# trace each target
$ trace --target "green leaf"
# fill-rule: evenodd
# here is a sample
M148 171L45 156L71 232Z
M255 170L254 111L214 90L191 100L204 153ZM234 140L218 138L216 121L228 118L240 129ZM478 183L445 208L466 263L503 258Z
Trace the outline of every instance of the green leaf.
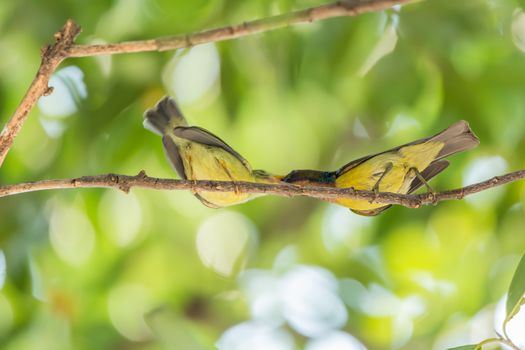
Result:
M522 304L524 304L525 300L523 296L525 292L525 254L519 263L512 280L509 288L506 308L507 312L507 316L506 321L510 320L515 314L517 314Z
M457 347L446 349L449 350L474 350L478 349L478 344L475 344L471 345L465 345Z

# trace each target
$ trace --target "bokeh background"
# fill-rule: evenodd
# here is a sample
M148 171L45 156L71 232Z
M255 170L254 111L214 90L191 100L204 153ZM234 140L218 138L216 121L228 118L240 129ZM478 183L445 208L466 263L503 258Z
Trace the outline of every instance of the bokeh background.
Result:
M525 182L518 182L455 202L445 202L415 210L397 206L375 218L359 217L346 209L312 199L265 197L231 208L214 210L203 206L190 193L134 189L127 195L116 190L86 189L51 191L0 198L0 348L5 349L279 349L439 349L480 341L501 331L505 294L525 245ZM356 18L333 19L174 52L133 54L66 60L52 78L53 95L41 99L23 128L0 171L1 184L113 172L133 175L144 169L151 176L176 177L163 156L160 138L142 128L142 113L166 93L175 96L190 122L208 129L223 138L256 167L280 174L299 168L335 169L355 158L433 134L460 119L466 119L482 141L477 149L453 157L451 166L431 183L437 190L454 188L525 167L525 12L521 2L509 0L426 1ZM99 43L152 38L222 26L324 3L319 0L114 0L45 0L37 1L0 1L0 122L5 123L23 96L39 65L39 50L70 16L84 28L79 43ZM507 330L515 343L524 346L525 314L515 317Z

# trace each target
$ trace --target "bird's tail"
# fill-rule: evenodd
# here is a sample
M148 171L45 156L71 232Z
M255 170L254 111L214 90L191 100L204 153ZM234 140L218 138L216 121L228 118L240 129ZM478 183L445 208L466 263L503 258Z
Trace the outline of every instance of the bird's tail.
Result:
M188 124L182 113L180 111L174 99L168 96L166 96L160 100L154 108L147 110L144 114L144 120L143 124L145 128L160 135L164 135L168 129L177 127L178 126L187 126Z
M435 159L440 159L456 153L471 149L479 145L479 140L470 128L468 122L461 120L434 136L429 138L428 141L444 142L444 145Z

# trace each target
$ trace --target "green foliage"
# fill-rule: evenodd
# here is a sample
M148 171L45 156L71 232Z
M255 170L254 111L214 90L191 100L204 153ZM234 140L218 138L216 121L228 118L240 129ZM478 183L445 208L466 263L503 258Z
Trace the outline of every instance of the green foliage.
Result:
M512 279L507 306L508 319L518 311L524 289L525 261L517 262L525 250L525 184L518 182L463 200L417 209L396 207L375 218L358 217L341 207L308 198L263 197L232 208L213 210L205 207L189 193L133 189L129 195L112 190L86 189L32 193L0 199L0 249L6 261L0 264L0 345L5 349L211 348L233 326L261 319L280 325L274 334L300 349L322 338L288 314L295 300L311 303L304 318L318 316L348 343L350 334L371 349L432 349L474 343L493 337L494 317L506 318L496 310ZM452 157L450 167L430 184L437 190L448 189L524 167L525 131L525 34L521 1L487 1L428 0L379 13L321 21L206 46L206 50L132 54L66 60L59 70L76 65L84 78L61 77L65 89L55 91L58 102L35 107L0 171L1 184L51 178L65 178L110 172L136 174L143 169L151 176L176 177L163 155L160 139L142 127L142 113L166 93L177 98L188 120L219 135L256 167L281 175L292 169L336 169L353 159L433 134L460 119L467 120L482 142L477 149ZM39 64L39 51L70 16L84 28L78 43L107 42L146 39L227 25L322 3L314 0L127 1L42 0L30 2L0 1L0 125L7 120L27 90ZM325 314L319 299L338 312L337 324ZM510 338L520 314L507 323ZM469 337L480 324L487 325L476 339ZM317 285L326 298L309 298ZM71 108L68 113L57 113L56 107ZM287 285L295 297L279 291ZM295 287L306 280L308 288ZM459 349L476 349L473 344Z
M448 349L451 350L469 350L467 349L481 350L484 344L491 343L504 343L514 348L518 348L509 337L507 331L507 327L510 320L520 311L520 307L524 304L525 286L524 277L525 279L525 255L523 255L514 273L507 295L506 310L507 314L502 325L503 335L498 334L498 338L489 339L485 340L478 344L474 345L467 345Z
M521 259L519 264L515 272L511 283L509 288L507 301L506 306L507 315L506 320L509 320L519 312L520 308L525 302L525 254Z

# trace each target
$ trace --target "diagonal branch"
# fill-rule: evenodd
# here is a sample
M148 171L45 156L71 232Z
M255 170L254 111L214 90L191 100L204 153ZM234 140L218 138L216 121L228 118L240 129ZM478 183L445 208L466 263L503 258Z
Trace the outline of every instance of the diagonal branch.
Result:
M470 195L492 188L520 180L525 178L525 169L494 177L485 181L460 188L436 193L429 193L404 195L393 193L375 193L371 191L363 191L345 188L303 186L297 186L285 183L277 184L265 184L245 182L205 181L194 181L154 178L149 176L143 171L134 176L111 174L88 176L70 179L44 180L32 182L0 186L0 197L10 196L23 193L56 189L83 188L116 188L126 192L135 187L163 190L183 190L219 192L228 192L239 191L249 193L260 193L281 196L304 196L328 200L339 198L346 198L367 200L374 203L393 204L414 208L447 200L458 200Z
M18 107L0 134L0 168L27 116L40 97L51 93L53 89L47 86L51 75L62 61L69 57L81 57L101 55L151 51L163 51L194 46L198 44L227 40L297 24L344 16L355 16L363 13L383 10L398 4L408 3L414 0L341 0L336 2L306 9L247 22L241 24L165 38L98 45L75 45L74 40L82 29L71 20L68 20L62 29L55 34L56 44L45 47L42 52L42 62L34 79Z
M55 39L55 44L44 47L41 53L41 64L34 79L25 95L9 121L6 124L0 134L0 166L1 166L18 133L22 127L30 112L40 97L52 93L52 88L48 87L48 83L51 75L62 61L67 57L66 51L73 43L76 37L81 31L80 27L70 20L68 20L61 30L54 35Z
M69 48L67 56L76 57L150 51L164 51L189 47L200 44L228 40L303 23L308 23L325 19L346 16L355 16L369 12L375 12L390 8L395 5L411 2L414 0L343 0L332 3L306 9L229 26L193 33L164 38L110 44L90 45L75 45Z

